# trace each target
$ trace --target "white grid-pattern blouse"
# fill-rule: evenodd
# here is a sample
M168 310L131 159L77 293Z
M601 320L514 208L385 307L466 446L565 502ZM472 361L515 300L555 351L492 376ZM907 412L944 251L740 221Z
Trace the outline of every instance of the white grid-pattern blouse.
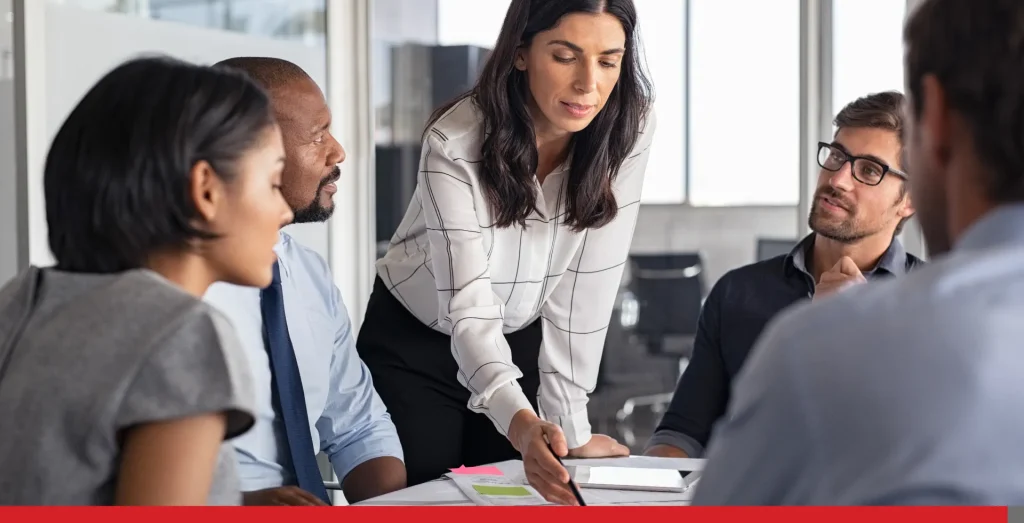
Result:
M525 227L494 228L493 217L478 181L483 134L482 117L472 99L465 99L445 114L428 132L423 144L417 190L385 256L377 262L378 274L397 299L425 325L452 336L452 353L459 366L458 381L470 391L469 409L488 415L504 435L516 411L533 408L516 381L523 375L514 365L504 333L515 332L541 317L543 338L540 356L539 416L562 427L571 449L587 443L591 435L586 398L595 385L606 333L631 243L655 121L652 111L634 150L621 167L613 187L619 207L617 217L605 227L575 233L561 222L564 212L568 162L551 173L538 188L537 206L544 214L533 213Z

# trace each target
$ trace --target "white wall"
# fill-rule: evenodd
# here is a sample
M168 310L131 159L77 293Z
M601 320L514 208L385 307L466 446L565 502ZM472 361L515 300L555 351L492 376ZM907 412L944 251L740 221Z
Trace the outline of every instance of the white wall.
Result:
M29 106L29 119L34 122L45 121L45 128L29 132L29 150L34 152L29 160L29 258L31 263L45 265L53 262L47 243L44 201L42 191L42 169L49 144L67 115L89 88L104 74L122 61L141 54L162 53L199 63L212 63L231 56L248 55L278 56L300 64L323 87L326 82L326 57L323 49L294 42L207 29L119 14L111 14L42 2L26 2L32 4L28 16L42 16L44 20L33 19L29 25L42 29L32 34L32 43L42 42L43 48L27 48L27 63L37 81L29 87L37 100L45 100L44 104L36 103ZM326 225L318 224L291 227L300 241L327 257L329 250L329 239Z
M762 207L696 207L685 205L643 205L640 211L631 250L635 253L688 252L698 251L702 253L705 266L705 282L709 287L727 271L756 261L756 243L758 238L772 238L783 239L796 237L797 211L796 206Z

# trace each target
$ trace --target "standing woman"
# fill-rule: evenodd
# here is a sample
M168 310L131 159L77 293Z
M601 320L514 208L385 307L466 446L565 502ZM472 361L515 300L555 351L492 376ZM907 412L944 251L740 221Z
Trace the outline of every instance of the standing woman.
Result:
M30 267L0 289L0 464L0 505L174 505L239 504L241 500L232 447L224 442L247 431L253 423L251 381L245 356L227 319L199 299L215 280L260 287L270 284L279 227L292 216L279 190L284 150L267 95L243 75L161 58L131 60L108 73L84 96L58 131L47 156L43 180L49 243L57 264L46 268Z
M640 66L636 13L632 0L513 0L494 49L475 88L433 115L425 133L416 194L386 256L378 262L378 275L357 346L395 423L404 448L410 485L436 478L450 468L513 459L521 454L530 483L551 501L573 504L567 473L552 456L545 439L560 456L596 457L628 454L628 449L607 436L592 434L587 413L588 394L595 384L605 336L633 233L654 125L651 87Z

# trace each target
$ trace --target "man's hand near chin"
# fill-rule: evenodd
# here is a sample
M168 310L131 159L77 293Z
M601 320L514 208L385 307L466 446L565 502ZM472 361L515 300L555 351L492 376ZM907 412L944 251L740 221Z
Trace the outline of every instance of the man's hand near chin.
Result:
M815 301L837 293L848 287L866 282L867 280L851 258L844 256L828 271L822 274L815 287L814 297L811 301Z

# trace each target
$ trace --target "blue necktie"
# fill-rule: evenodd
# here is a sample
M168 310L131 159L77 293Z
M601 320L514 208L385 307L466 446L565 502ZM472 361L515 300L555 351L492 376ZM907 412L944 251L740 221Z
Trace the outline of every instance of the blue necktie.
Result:
M274 263L272 284L261 291L261 310L265 333L265 341L271 365L271 375L272 401L283 422L286 439L295 477L300 488L319 497L326 503L330 503L318 466L312 440L301 377L294 351L289 335L285 312L279 265Z

